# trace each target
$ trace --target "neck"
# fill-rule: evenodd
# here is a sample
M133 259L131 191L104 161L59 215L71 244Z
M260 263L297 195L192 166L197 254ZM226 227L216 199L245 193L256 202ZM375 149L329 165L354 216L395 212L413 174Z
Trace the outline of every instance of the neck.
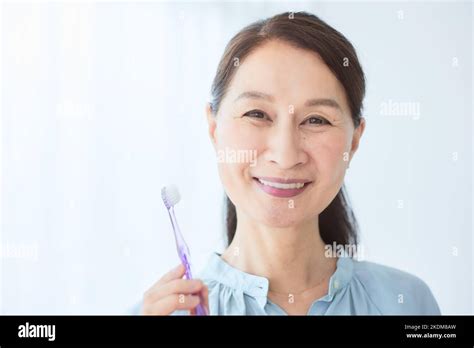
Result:
M283 228L276 228L263 225L238 213L238 222L235 235L233 240L222 256L225 261L234 267L248 273L265 277L269 280L271 290L284 293L299 292L317 285L324 279L330 277L336 268L336 260L324 256L324 243L320 236L317 217L310 221L306 221L299 224Z

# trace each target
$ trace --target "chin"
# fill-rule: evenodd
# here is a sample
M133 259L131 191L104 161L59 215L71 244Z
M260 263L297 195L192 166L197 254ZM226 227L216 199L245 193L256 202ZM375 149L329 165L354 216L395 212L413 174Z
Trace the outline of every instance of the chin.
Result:
M305 221L305 217L301 216L299 212L290 211L297 208L290 209L287 207L283 208L267 208L262 211L260 209L253 212L254 217L263 224L273 228L286 228L298 225Z

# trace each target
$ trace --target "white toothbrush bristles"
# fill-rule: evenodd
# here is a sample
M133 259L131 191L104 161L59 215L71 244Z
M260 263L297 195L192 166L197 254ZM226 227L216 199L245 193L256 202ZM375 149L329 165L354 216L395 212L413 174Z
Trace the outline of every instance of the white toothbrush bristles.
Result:
M180 200L181 199L178 188L174 185L170 185L163 187L161 191L163 200L165 204L168 209L173 206L177 204Z

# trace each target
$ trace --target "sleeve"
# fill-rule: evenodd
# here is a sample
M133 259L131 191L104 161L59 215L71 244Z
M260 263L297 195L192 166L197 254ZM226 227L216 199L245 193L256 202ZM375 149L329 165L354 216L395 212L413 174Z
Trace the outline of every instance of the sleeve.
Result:
M381 313L387 315L440 315L441 313L436 300L427 284L420 278L412 274L390 267L370 262L359 262L356 272L357 276L361 281L366 289L369 296L375 305L379 308Z
M419 311L421 315L441 315L441 312L437 302L430 289L426 283L417 277L418 283L416 290L417 293L416 296L418 299L419 307Z
M142 303L141 299L140 301L136 303L132 306L130 306L126 312L126 314L131 315L140 315L141 313Z
M131 315L141 315L142 313L142 300L139 301L139 302L129 308L126 312L126 314ZM189 311L185 310L177 310L170 314L171 315L188 315L190 314Z

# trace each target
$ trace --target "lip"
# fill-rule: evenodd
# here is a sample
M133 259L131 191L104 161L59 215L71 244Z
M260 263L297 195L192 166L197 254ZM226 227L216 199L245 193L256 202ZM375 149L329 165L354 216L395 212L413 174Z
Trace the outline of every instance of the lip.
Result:
M312 182L306 179L286 179L271 177L253 177L253 179L260 189L266 193L272 196L280 198L287 198L296 196L302 193ZM261 180L279 183L305 183L305 185L301 188L287 189L283 189L277 188L262 184L258 179L263 179Z
M288 179L273 177L262 177L258 176L260 177L252 177L255 179L261 179L265 181L280 183L306 183L304 184L311 182L310 180L306 179Z

